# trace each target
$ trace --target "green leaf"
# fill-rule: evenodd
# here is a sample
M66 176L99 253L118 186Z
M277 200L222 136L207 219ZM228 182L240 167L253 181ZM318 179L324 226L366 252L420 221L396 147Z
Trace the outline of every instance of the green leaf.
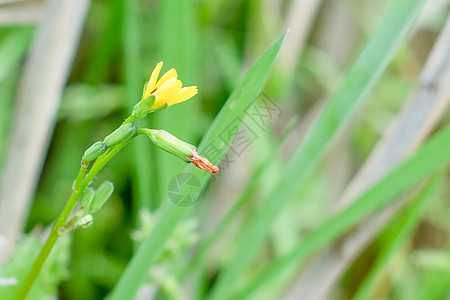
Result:
M141 76L142 68L142 57L141 53L142 41L141 35L144 29L140 11L139 1L133 0L122 0L123 4L123 23L122 44L124 56L125 91L129 110L127 115L141 99L141 88L144 80ZM157 205L153 202L156 197L153 187L147 183L151 182L155 182L156 175L151 172L153 163L149 154L153 152L147 140L141 139L136 139L133 143L133 152L131 156L133 159L133 178L134 210L135 216L140 208L155 208ZM148 127L148 119L144 119L140 121L143 127Z
M352 300L361 300L369 298L375 287L377 287L377 280L381 276L393 257L401 248L404 244L406 239L411 236L421 220L422 220L424 209L429 201L430 202L435 194L439 185L443 180L445 172L438 172L425 186L418 195L414 198L404 214L394 220L391 223L386 230L388 233L386 239L383 243L381 250L372 266L355 293Z
M27 27L23 28L15 28L11 30L1 39L0 50L0 60L2 63L0 66L0 82L2 82L10 73L11 75L13 69L19 66L19 64L25 54L32 36L33 28Z
M51 299L56 294L57 288L60 282L69 278L68 266L70 257L71 241L70 235L63 235L60 239L46 261L35 283L31 289L28 299ZM28 235L22 239L15 250L12 258L0 268L0 278L8 278L8 280L17 280L19 284L3 286L0 286L0 298L3 300L13 299L17 292L21 281L23 281L38 254L41 247L41 239L36 235Z
M199 148L204 150L204 147L213 143L217 148L220 154L224 154L228 143L232 141L233 135L227 137L226 141L222 141L219 136L228 125L235 120L237 116L243 116L245 113L245 109L261 92L268 77L274 61L284 38L284 34L274 42L271 46L255 64L246 75L241 83L232 94L211 126L202 141ZM160 215L156 223L157 225L145 239L135 255L132 259L111 295L110 300L127 299L132 299L143 282L148 273L149 269L153 265L163 249L165 244L170 237L177 224L188 211L176 206L170 202L166 201L163 207ZM189 165L185 172L198 178L200 183L201 189L205 187L210 177L201 171ZM211 161L217 162L220 156Z
M284 206L290 198L296 187L304 181L327 151L332 142L349 122L353 114L365 99L365 97L379 78L389 62L426 1L395 0L378 28L348 72L335 93L328 102L323 111L284 170L276 185L259 209L249 221L236 242L236 248L229 263L225 267L218 277L217 282L210 295L209 299L228 299L229 294L235 289L243 275L244 271L254 258L269 231L271 225Z
M327 244L350 228L369 214L380 208L394 198L421 180L435 169L447 164L450 160L450 126L447 126L424 145L411 157L382 179L350 205L339 213L330 218L317 228L289 252L278 259L256 279L248 285L240 292L238 297L246 297L258 288L267 284L271 279L275 278L287 267L291 265L297 265L304 260L311 254Z
M202 49L199 41L201 34L199 27L199 2L182 0L167 0L159 2L155 26L159 29L155 33L158 44L158 60L164 61L164 71L175 67L184 86L198 85L200 76L201 53ZM199 140L199 132L204 133L199 126L186 126L194 120L201 119L201 108L202 88L200 84L199 88L200 94L192 99L181 104L173 106L159 113L152 114L151 119L152 128L163 129L183 140L191 143ZM163 201L166 194L167 186L174 174L183 172L185 167L183 163L160 151L155 151L154 163L156 164L158 185L160 196L159 201Z

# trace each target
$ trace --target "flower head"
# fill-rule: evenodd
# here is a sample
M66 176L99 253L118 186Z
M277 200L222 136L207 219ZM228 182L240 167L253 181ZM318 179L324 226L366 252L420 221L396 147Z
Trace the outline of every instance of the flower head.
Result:
M147 113L165 108L185 101L195 96L198 92L197 86L182 87L182 83L177 77L178 75L175 69L173 68L168 71L158 80L159 75L164 62L159 62L153 70L148 82L145 85L141 101L134 108L133 113L138 117L145 116Z

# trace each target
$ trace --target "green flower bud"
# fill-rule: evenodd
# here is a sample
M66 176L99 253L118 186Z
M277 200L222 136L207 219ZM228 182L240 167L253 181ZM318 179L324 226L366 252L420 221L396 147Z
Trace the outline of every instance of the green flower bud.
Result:
M93 217L91 214L87 214L75 222L73 224L74 229L81 227L82 228L86 228L90 227L93 223Z
M71 220L64 226L58 229L58 234L62 235L70 232L81 227L82 228L86 228L90 227L93 223L93 218L91 214L86 214L86 215L79 217L81 216L76 216Z
M145 117L148 113L150 113L164 109L167 107L167 104L160 107L153 107L154 103L155 103L156 97L155 95L150 95L150 96L144 99L143 99L135 105L132 112L132 116L136 118L141 118Z
M172 135L166 131L162 130L142 129L141 132L145 133L151 140L154 144L165 151L170 153L189 163L196 153L196 147L181 140Z
M103 141L107 146L107 147L111 148L122 142L127 140L131 138L135 135L137 129L135 125L131 123L128 123L121 126L105 138Z
M114 186L112 182L108 181L104 181L99 187L96 192L94 197L91 203L89 211L91 212L95 212L99 210L110 197L112 194L114 190Z
M80 202L81 209L88 210L89 210L89 208L95 195L95 192L93 188L90 187L85 190L85 191Z
M97 142L93 144L93 145L86 150L82 158L83 161L85 162L89 162L96 159L106 151L108 147L107 146L104 142L100 141Z
M145 95L146 92L149 84L149 81L146 81L144 84L143 90L142 92L142 96L141 101Z

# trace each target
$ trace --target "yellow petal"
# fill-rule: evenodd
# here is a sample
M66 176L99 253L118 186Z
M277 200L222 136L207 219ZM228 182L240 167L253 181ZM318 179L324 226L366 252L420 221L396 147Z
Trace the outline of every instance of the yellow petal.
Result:
M155 88L155 85L159 76L161 70L163 65L163 63L162 61L158 63L153 70L148 83L146 90L144 94L144 99L150 96L152 92Z
M182 84L178 79L174 78L170 78L162 84L162 86L157 89L153 94L157 97L156 98L155 102L152 107L158 107L163 106L167 103L169 105L168 103L173 96L174 96L178 93L181 88Z
M180 80L176 80L176 81L173 85L173 89L172 89L170 94L167 95L167 98L166 103L170 106L176 103L173 102L176 100L178 94L182 87L182 83Z
M173 68L172 68L168 71L159 79L154 88L157 89L161 87L166 81L172 78L177 78L178 75L175 69Z
M197 94L198 93L198 89L197 86L191 86L189 87L185 87L180 90L175 97L175 98L171 103L171 105L183 102L191 98Z

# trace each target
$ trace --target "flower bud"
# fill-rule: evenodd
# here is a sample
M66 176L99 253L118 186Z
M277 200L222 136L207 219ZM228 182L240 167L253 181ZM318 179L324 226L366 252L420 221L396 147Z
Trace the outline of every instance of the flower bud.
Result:
M110 197L112 194L114 190L114 186L112 182L108 181L104 181L99 187L96 192L94 197L91 203L89 211L91 212L95 212L99 210Z
M85 151L85 152L82 159L85 162L89 162L96 159L106 151L108 147L107 146L104 142L100 141L99 141L95 143Z
M147 135L155 145L164 150L180 158L188 163L193 163L196 167L211 173L215 173L219 172L219 168L210 163L207 159L198 155L196 147L183 141L179 139L167 132L163 130L156 130L150 129L144 128L146 129L140 129L138 133L143 133Z
M209 160L201 156L199 156L196 152L194 156L194 157L191 158L191 162L198 168L206 171L212 173L217 173L219 172L219 168L211 163L210 164Z
M142 130L151 140L154 144L165 151L170 153L178 157L186 162L191 162L190 157L191 159L196 151L196 147L181 140L180 140L166 131L162 130L142 129Z
M93 223L93 217L91 214L87 214L75 222L73 224L74 229L78 228L79 227L83 228L87 228L91 226Z
M94 188L88 187L84 192L84 193L81 199L80 204L81 209L85 210L89 210L89 208L91 204L95 194Z
M121 126L109 135L103 140L107 147L111 148L122 142L127 140L133 137L136 132L137 129L135 125L131 123L128 123Z
M148 97L144 99L144 98L133 107L132 115L136 118L141 118L145 117L148 113L152 111L152 105L154 104L156 97L152 95ZM146 85L146 87L148 83L147 81Z
M132 116L135 118L141 118L145 117L148 113L150 113L162 110L168 107L167 103L157 106L155 106L156 96L154 95L150 95L150 96L144 99L143 99L135 105L132 112Z
M86 228L90 227L93 223L93 218L91 214L86 214L86 215L79 217L81 216L76 216L71 220L64 226L59 228L58 230L58 234L62 235L68 233L77 229L81 227L82 228Z

